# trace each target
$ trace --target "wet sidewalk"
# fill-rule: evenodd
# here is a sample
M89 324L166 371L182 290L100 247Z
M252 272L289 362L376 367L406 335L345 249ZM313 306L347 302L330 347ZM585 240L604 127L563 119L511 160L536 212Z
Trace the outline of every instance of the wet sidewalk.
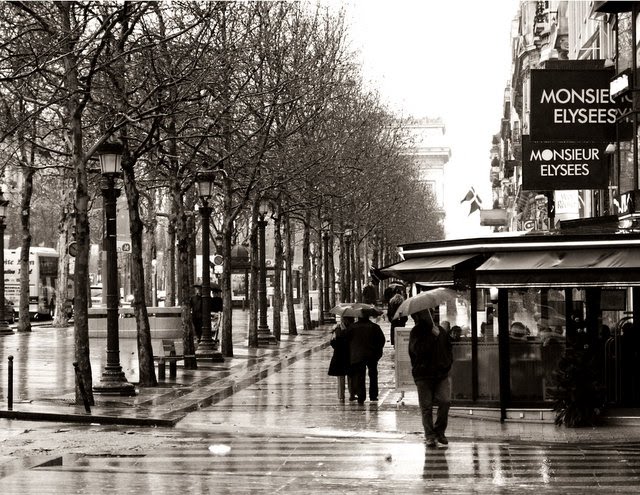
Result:
M140 392L134 397L94 396L96 404L87 415L83 406L75 404L73 363L74 357L73 328L35 327L32 333L0 336L0 418L65 422L150 426L184 426L236 425L248 431L257 424L263 434L271 423L279 434L283 433L281 420L286 410L286 433L302 429L309 434L310 422L316 434L331 432L340 436L377 435L407 436L421 435L422 428L415 390L407 390L402 400L395 386L394 350L388 341L379 365L380 399L377 403L368 401L362 406L338 398L336 378L326 375L332 351L329 343L332 326L327 325L306 331L298 329L298 335L292 337L284 328L280 344L250 350L247 345L247 312L236 310L233 315L234 356L221 363L199 361L198 370L186 370L179 364L175 380L168 377L156 387L136 388ZM452 408L448 432L454 438L476 440L570 443L611 443L638 442L640 426L628 424L614 424L592 428L568 428L555 426L552 422L526 422L514 420L502 423L494 419L470 418L465 408ZM120 362L127 378L132 384L138 382L136 340L120 338ZM90 351L94 386L98 383L106 360L106 338L92 338ZM14 355L14 411L7 411L7 358ZM381 320L381 325L388 337L389 323ZM154 350L160 344L154 341Z
M247 342L248 312L234 309L233 322L234 356L221 363L214 363L209 360L198 360L198 370L186 370L178 362L177 377L171 378L167 369L166 379L156 387L138 387L138 364L136 342L133 338L120 338L120 363L128 381L136 385L137 395L133 397L108 396L94 393L95 404L88 414L82 404L75 404L74 351L73 327L55 328L48 326L34 326L32 332L0 336L0 418L88 423L158 426L172 426L188 413L210 405L329 345L331 326L320 326L308 331L298 330L298 335L289 335L285 326L279 344L250 349ZM90 338L90 345L93 385L98 384L106 361L106 338ZM13 408L10 412L7 407L8 379L8 358L13 355ZM161 349L161 342L153 339L154 350Z

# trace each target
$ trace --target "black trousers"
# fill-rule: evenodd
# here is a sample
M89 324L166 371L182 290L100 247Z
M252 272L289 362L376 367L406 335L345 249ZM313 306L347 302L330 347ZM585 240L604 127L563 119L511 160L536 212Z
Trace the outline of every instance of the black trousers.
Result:
M369 400L377 400L379 391L378 382L378 371L377 367L378 363L378 359L370 359L351 365L351 371L350 376L353 382L353 390L359 402L363 402L366 398L366 373L368 369L369 381Z

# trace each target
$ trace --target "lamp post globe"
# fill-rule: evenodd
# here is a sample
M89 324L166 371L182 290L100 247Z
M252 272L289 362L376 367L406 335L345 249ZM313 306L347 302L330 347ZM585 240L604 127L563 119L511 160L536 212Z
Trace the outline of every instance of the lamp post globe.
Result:
M201 296L202 304L202 334L196 350L196 357L199 359L210 359L214 362L223 362L224 358L218 348L218 343L213 339L211 319L211 291L210 268L210 220L212 208L209 205L209 201L213 195L215 186L215 180L217 175L216 171L206 171L198 174L197 179L198 194L201 200L200 212L202 221L202 292Z
M118 306L119 302L116 235L116 201L121 189L115 187L115 180L119 172L123 147L121 143L105 143L98 150L103 180L102 189L105 217L105 237L103 241L106 254L106 278L105 283L107 314L107 360L99 384L93 387L95 393L110 395L132 396L136 394L135 387L127 381L119 361L119 339Z

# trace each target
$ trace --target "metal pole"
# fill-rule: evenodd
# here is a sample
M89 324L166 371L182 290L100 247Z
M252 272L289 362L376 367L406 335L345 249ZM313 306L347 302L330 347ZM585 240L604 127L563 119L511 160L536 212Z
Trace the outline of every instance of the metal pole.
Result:
M203 198L203 205L200 209L202 220L202 293L202 335L195 354L199 358L210 358L215 362L223 362L224 358L218 349L217 343L212 339L211 316L211 293L210 270L210 221L211 209Z
M267 301L266 278L266 250L265 230L267 222L262 214L258 220L259 236L259 285L258 289L259 305L258 344L276 344L277 341L270 331L267 319Z
M119 189L115 187L115 179L113 174L105 174L102 192L104 200L105 222L106 223L104 245L106 253L106 264L107 268L106 279L107 325L107 361L99 385L94 386L94 392L115 395L131 396L136 395L134 386L126 380L119 361L119 349L118 306L119 302L118 287L116 228L116 200L120 193Z
M8 391L7 395L8 401L8 410L11 411L13 410L13 357L11 354L8 358Z

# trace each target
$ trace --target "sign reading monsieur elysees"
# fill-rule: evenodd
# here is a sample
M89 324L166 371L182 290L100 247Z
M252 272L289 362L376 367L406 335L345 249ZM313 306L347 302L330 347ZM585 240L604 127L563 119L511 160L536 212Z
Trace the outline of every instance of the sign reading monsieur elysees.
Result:
M540 191L557 190L590 189L605 189L608 185L608 169L604 152L607 146L606 142L579 143L569 142L533 142L525 136L522 141L522 147L524 163L523 170L523 189Z
M607 143L615 140L616 122L622 111L610 95L609 86L613 71L605 69L580 68L581 61L574 61L573 68L531 70L530 142L523 138L523 188L530 190L593 189L606 188L608 183L607 155L603 154Z

